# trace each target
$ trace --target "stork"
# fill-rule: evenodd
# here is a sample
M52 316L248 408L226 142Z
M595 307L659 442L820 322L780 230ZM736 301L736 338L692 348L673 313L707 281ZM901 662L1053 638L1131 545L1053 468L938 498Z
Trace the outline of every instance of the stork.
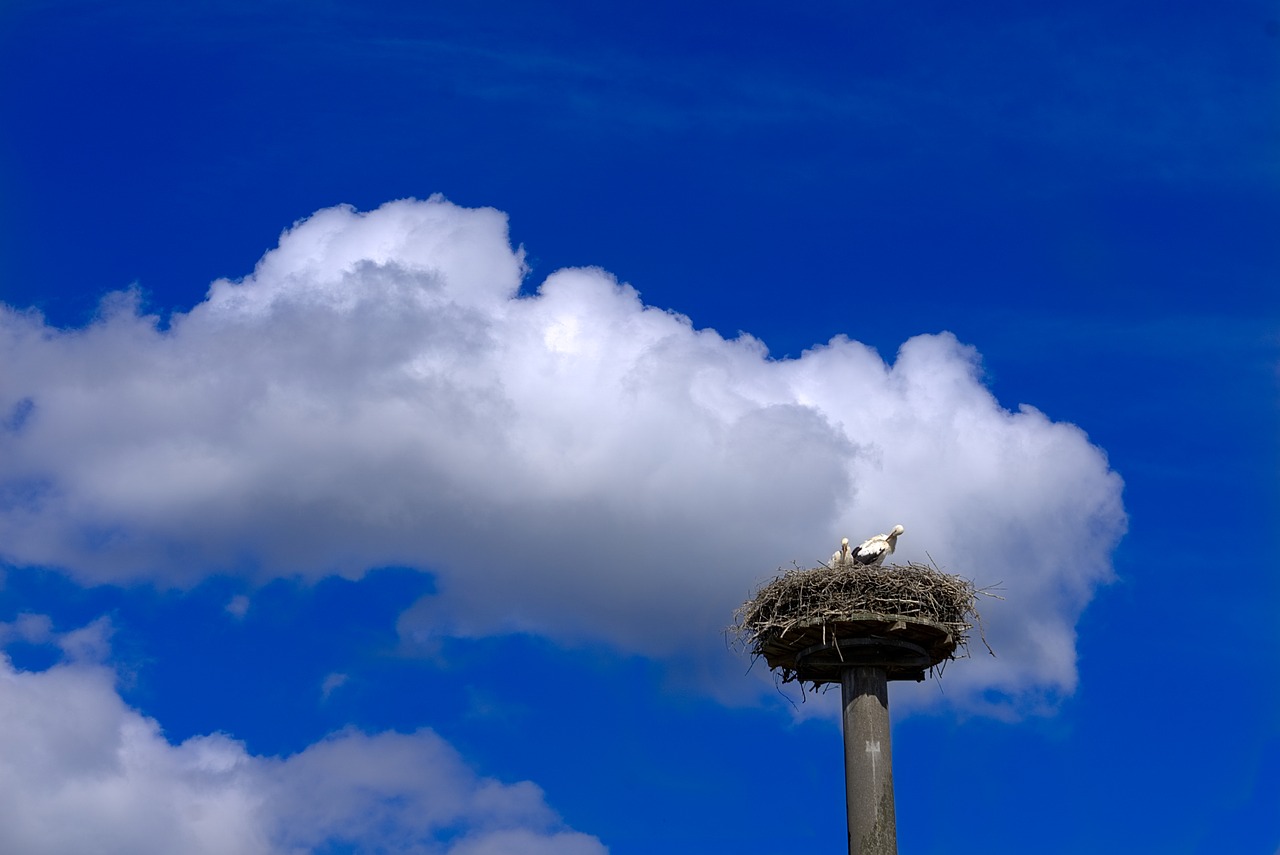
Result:
M904 527L896 524L890 532L874 536L860 544L852 553L852 561L859 565L868 566L876 566L881 565L886 557L894 552L897 538L904 533Z
M853 560L850 550L848 537L842 539L840 549L831 556L831 567L848 566L852 564Z

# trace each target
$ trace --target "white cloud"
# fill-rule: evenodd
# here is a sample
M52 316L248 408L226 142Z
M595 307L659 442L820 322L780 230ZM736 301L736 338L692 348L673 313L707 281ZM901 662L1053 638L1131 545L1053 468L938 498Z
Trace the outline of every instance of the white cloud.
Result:
M842 534L857 538L903 523L900 559L934 558L952 572L1005 584L1008 601L988 606L988 636L1001 658L967 663L948 674L953 698L993 689L1017 695L1070 691L1075 681L1074 624L1095 588L1110 576L1109 554L1125 526L1119 479L1082 431L1028 408L1005 411L981 383L978 353L946 333L911 338L889 365L874 350L841 336L793 360L773 361L750 335L728 340L673 313L643 305L634 289L593 268L556 271L531 298L517 296L524 270L499 211L465 209L436 200L393 202L367 214L333 207L297 224L242 282L214 282L206 300L164 328L127 293L105 300L100 319L82 330L53 330L36 314L0 308L0 509L0 556L13 563L61 566L87 582L144 578L185 585L215 571L254 576L357 574L372 566L403 563L437 572L440 593L417 604L401 621L407 640L521 629L571 641L601 640L655 656L714 650L733 607L778 565L826 556Z
M53 637L54 633L51 619L46 615L27 613L21 613L11 622L0 622L0 645L4 645L14 641L19 641L31 644L45 644Z
M345 673L333 672L325 677L321 685L321 694L322 698L327 700L335 690L344 685L349 680L349 675Z
M113 672L103 666L71 663L40 672L18 671L0 654L0 844L0 851L55 855L75 853L265 855L310 852L328 845L352 845L360 851L457 855L522 851L560 855L602 855L606 850L595 838L566 829L546 804L542 792L531 782L505 784L478 776L447 742L428 729L409 734L342 731L286 759L249 755L242 743L222 734L194 737L174 746L165 739L158 723L129 708L115 691Z
M92 663L104 661L109 653L109 643L113 628L107 617L100 618L83 627L61 633L56 631L51 620L46 614L21 613L11 622L0 621L0 648L15 641L35 645L56 645L61 651L63 656L70 661Z
M228 602L224 608L227 613L238 619L243 619L249 610L250 604L249 597L242 595L234 595Z

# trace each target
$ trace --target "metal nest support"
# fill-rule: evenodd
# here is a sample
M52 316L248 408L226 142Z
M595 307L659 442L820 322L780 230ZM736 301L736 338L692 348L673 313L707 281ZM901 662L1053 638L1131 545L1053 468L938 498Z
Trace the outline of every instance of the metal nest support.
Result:
M888 682L892 680L923 680L927 672L966 651L969 630L981 625L975 604L979 592L970 581L923 565L843 566L787 571L764 585L736 611L730 633L756 658L762 657L783 682L841 685L849 854L854 855L896 855L897 847Z

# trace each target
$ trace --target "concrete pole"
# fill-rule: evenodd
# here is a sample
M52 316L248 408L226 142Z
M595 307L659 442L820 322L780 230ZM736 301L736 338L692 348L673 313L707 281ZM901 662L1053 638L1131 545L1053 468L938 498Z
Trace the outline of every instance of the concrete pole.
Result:
M897 855L896 828L886 673L885 668L870 666L852 666L842 670L842 693L849 855Z

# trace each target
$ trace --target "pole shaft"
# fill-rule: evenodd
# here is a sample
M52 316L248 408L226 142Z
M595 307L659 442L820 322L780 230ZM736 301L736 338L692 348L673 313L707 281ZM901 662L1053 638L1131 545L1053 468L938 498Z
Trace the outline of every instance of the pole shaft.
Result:
M886 672L884 668L869 666L853 666L845 669L841 675L849 850L850 855L897 855L896 827Z

